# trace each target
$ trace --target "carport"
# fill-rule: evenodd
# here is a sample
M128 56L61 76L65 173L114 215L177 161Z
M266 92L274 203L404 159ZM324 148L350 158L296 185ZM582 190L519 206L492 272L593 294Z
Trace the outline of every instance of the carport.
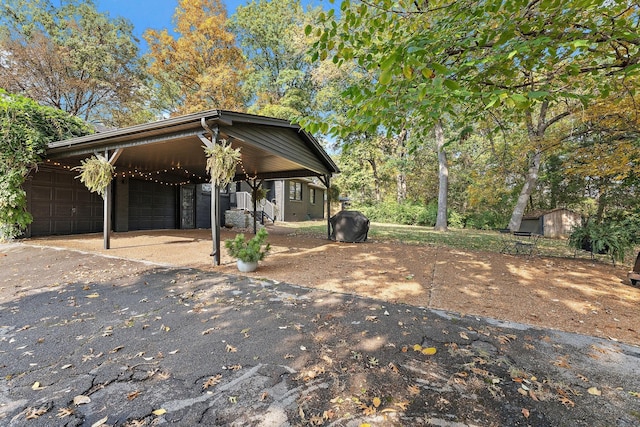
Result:
M106 157L115 168L114 181L129 179L180 188L185 185L209 183L210 179L206 171L206 158L203 147L218 143L222 140L229 141L233 147L241 149L241 161L237 167L234 181L246 181L253 187L257 187L266 179L285 179L301 177L318 177L328 190L332 174L339 172L338 168L313 136L296 125L284 120L222 110L211 110L168 119L51 143L46 151L46 167L67 171L80 164L82 160L95 154L100 154ZM214 263L220 265L220 214L219 210L220 188L211 188L211 222ZM130 214L117 212L112 216L114 199L112 182L103 201L103 218L104 248L109 250L113 216ZM156 202L158 208L162 210L162 199ZM55 196L51 196L52 204L56 203ZM330 212L327 198L327 212ZM328 237L330 227L327 221ZM55 179L50 186L55 187ZM55 205L50 210L57 210Z

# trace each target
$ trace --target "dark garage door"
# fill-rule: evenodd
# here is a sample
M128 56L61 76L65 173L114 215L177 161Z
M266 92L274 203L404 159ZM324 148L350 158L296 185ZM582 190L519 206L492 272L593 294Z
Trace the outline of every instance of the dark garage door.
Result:
M92 193L75 177L75 173L42 168L24 184L30 199L28 209L34 219L26 235L35 236L57 235L83 233L101 232L103 225L103 200L99 195Z
M169 186L149 181L135 180L130 180L129 197L129 230L173 229L177 228L178 222L177 187Z

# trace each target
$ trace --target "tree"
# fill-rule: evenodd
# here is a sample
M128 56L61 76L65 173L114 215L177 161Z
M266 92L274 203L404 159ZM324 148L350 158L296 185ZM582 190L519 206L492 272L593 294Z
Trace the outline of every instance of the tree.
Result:
M226 29L227 12L220 0L179 0L174 17L176 38L165 29L161 31L149 30L143 36L149 45L149 72L156 80L167 103L167 107L171 113L180 114L210 109L225 109L237 111L245 111L245 104L241 89L241 81L245 66L241 52L236 45L234 35Z
M122 119L117 113L123 109L140 110L144 100L142 64L138 54L137 41L132 33L133 28L130 22L122 18L111 19L107 13L99 13L91 0L84 1L74 0L64 2L57 8L48 0L8 0L0 5L0 24L5 27L0 32L0 76L1 86L14 93L23 94L45 105L60 109L87 121L118 125Z
M508 2L500 0L476 0L417 2L385 0L366 2L344 0L339 20L330 12L324 16L324 24L313 33L318 37L316 58L331 57L338 64L355 61L378 77L370 81L362 81L345 91L351 122L347 129L329 125L331 131L338 133L382 127L389 132L398 132L406 126L405 122L409 117L414 128L429 129L445 115L475 120L489 110L498 111L512 122L525 125L528 132L527 173L509 224L510 228L517 229L537 180L544 153L564 138L557 135L550 135L549 130L594 100L607 97L621 80L638 72L640 38L636 37L640 7L633 3L598 0L545 1L516 0ZM311 129L324 127L319 123L308 123Z
M32 221L31 215L26 211L27 203L26 194L22 186L28 174L42 159L48 142L61 140L90 133L89 128L79 119L59 110L39 104L28 98L8 93L0 88L0 237L13 238L20 234Z
M318 13L318 9L303 10L300 0L254 0L243 6L239 6L230 20L230 28L236 35L247 62L248 68L244 85L245 91L251 98L252 104L248 111L291 120L303 114L309 114L313 106L313 99L316 92L312 76L313 69L307 53L310 43L304 32L305 25L313 20Z

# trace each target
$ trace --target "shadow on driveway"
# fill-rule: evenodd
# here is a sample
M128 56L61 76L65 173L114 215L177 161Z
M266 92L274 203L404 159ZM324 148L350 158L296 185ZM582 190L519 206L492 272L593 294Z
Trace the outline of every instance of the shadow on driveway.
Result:
M631 426L640 424L640 352L637 348L599 339L466 316L268 281L186 268L170 268L75 252L13 244L0 246L0 424L12 426L128 426L172 424L184 426L201 425L274 426L300 425L353 426L367 425L508 426Z

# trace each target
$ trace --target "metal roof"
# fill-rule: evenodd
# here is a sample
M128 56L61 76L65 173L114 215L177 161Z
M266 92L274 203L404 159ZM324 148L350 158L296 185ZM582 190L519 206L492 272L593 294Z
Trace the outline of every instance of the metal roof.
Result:
M115 163L116 173L145 176L155 176L167 182L208 182L202 136L208 135L209 129L218 128L219 138L229 140L234 148L240 148L242 159L236 170L236 181L252 178L261 179L273 179L330 175L338 173L339 169L313 136L296 125L284 120L222 110L211 110L202 112L50 143L45 154L48 159L69 167L79 165L81 160L95 153L103 153L107 150L123 149Z

